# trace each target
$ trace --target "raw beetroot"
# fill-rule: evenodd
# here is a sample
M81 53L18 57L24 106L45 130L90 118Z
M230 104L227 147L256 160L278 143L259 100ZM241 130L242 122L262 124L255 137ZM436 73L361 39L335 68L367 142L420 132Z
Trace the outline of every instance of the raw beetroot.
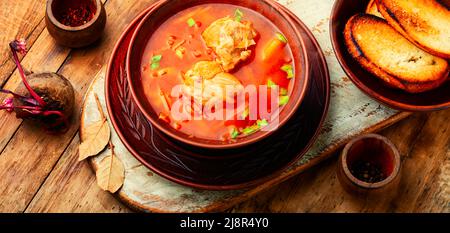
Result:
M27 119L29 118L39 120L49 130L54 131L68 128L69 119L73 112L74 104L74 90L71 84L67 79L60 75L55 73L43 73L33 74L26 76L18 58L17 53L19 52L24 54L26 51L26 46L24 40L16 40L10 43L10 47L16 64L22 79L20 86L13 92L8 90L0 89L0 92L13 95L5 100L0 108L10 112L15 111L17 118Z

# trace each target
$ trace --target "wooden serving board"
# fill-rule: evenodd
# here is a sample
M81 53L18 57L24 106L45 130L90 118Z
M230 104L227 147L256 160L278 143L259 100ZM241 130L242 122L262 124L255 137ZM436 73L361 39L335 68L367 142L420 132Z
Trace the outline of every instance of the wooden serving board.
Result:
M407 117L410 113L402 113L386 107L371 99L356 88L342 70L333 52L329 34L329 16L334 0L325 0L321 1L309 0L295 1L287 0L278 1L295 13L311 30L321 46L326 57L331 77L331 100L329 112L320 135L312 149L299 161L289 168L278 177L252 189L229 191L211 191L199 190L179 185L169 181L155 174L140 163L131 155L122 143L111 125L112 133L112 141L115 146L115 152L124 164L126 171L124 184L120 191L116 194L118 198L133 209L149 212L210 212L223 211L247 199L261 191L281 182L313 166L334 154L339 148L352 138L358 135L379 130ZM104 86L106 66L98 74L88 91L83 108L81 129L100 118L93 93L97 93L106 113ZM108 152L107 150L90 161L95 171L98 164Z

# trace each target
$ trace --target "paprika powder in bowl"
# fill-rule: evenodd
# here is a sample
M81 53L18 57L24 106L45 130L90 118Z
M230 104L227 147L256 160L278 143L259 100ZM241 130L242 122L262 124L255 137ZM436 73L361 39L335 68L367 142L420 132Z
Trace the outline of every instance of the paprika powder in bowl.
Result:
M46 8L46 25L50 35L54 38L57 43L64 46L72 48L78 48L87 46L99 40L106 25L106 11L101 0L48 0Z

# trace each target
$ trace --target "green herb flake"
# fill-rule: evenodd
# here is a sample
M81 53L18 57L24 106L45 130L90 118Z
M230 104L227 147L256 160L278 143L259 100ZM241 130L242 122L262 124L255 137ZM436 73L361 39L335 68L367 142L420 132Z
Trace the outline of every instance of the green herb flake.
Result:
M280 94L281 96L285 96L288 95L288 90L284 88L281 88L280 90Z
M236 139L239 135L239 131L235 128L233 128L233 131L231 133L231 137L232 139Z
M266 126L269 125L268 121L265 119L261 119L263 120L258 120L257 123L258 126L261 127L261 128Z
M283 106L287 104L289 100L289 96L280 96L279 101L279 106Z
M267 84L268 87L271 88L275 87L278 85L270 79L268 79Z
M291 65L285 65L281 67L281 70L285 71L287 74L287 78L290 79L294 78L293 66Z
M196 23L196 22L193 18L189 18L187 21L187 23L189 27L193 27Z
M181 59L184 57L183 53L181 53L183 52L177 49L175 52L177 56Z
M242 11L239 9L238 8L235 12L235 19L237 22L241 22L242 19L244 15Z
M154 70L158 69L160 66L160 62L162 59L162 55L154 55L151 59L151 69Z
M162 59L162 55L157 55L153 56L151 60L152 60L152 63L159 63Z
M257 132L260 128L260 126L256 125L251 125L253 126L249 126L243 129L242 132L247 136Z
M154 70L158 69L160 67L160 63L158 62L154 63L151 64L151 69Z
M280 33L276 33L276 35L278 39L279 40L284 43L288 43L288 41L284 35Z

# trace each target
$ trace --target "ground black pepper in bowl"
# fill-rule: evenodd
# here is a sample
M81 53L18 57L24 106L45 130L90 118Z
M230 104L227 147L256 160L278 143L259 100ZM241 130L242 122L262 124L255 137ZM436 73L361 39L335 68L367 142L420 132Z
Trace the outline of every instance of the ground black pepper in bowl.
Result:
M400 154L394 144L388 138L375 134L366 134L358 137L350 141L344 148L341 154L337 171L337 175L340 182L346 191L353 193L364 194L371 192L375 195L380 194L389 189L397 186L398 177L400 169Z
M365 182L370 183L374 183L379 182L387 178L385 174L382 171L381 167L373 163L368 162L364 161L357 161L351 166L350 171L354 177L355 176L358 179Z

